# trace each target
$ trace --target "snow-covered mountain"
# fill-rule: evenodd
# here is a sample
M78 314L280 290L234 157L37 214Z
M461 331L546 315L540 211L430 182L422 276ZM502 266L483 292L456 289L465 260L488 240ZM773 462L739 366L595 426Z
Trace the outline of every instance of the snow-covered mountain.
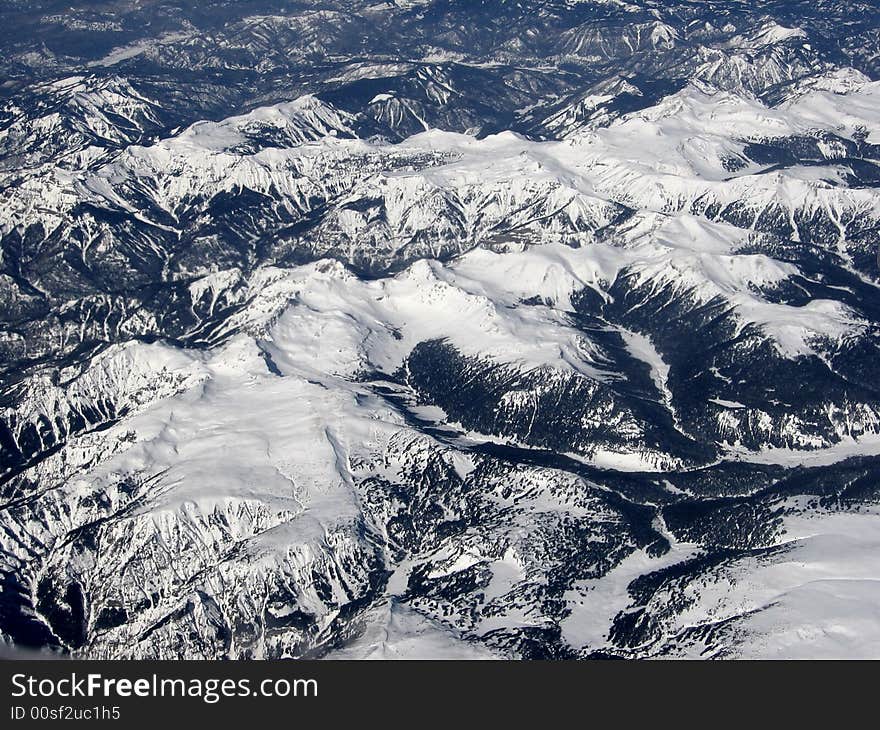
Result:
M880 640L872 549L880 533L877 493L880 475L880 80L876 8L867 3L803 3L503 2L330 3L296 9L257 0L196 10L167 3L64 7L51 2L15 4L0 34L7 80L0 94L0 639L14 645L98 657L427 657L876 656Z

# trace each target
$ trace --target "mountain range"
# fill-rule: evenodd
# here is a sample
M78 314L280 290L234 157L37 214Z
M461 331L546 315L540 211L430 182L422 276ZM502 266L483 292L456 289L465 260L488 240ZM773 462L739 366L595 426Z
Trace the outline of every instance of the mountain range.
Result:
M880 300L880 9L875 2L736 0L350 1L82 2L13 0L0 7L0 480L0 642L19 648L89 658L807 658L880 656Z

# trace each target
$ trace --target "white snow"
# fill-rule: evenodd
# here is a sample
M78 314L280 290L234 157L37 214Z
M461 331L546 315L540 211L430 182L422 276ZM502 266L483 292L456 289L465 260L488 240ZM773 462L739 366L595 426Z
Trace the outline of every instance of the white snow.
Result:
M865 434L857 438L853 437L844 437L838 443L828 447L811 450L797 450L782 448L768 448L758 452L731 451L732 455L741 460L752 463L775 464L786 466L826 466L855 456L873 456L880 455L880 434Z
M737 624L737 645L730 647L736 656L758 659L876 659L880 656L880 567L876 558L880 545L880 516L873 510L866 514L823 514L789 518L785 525L793 549L780 559L751 567L742 580L748 593L748 601L762 608Z
M655 348L648 337L632 331L620 328L619 331L632 356L650 365L652 378L658 390L663 396L667 403L672 403L672 397L667 385L669 368Z
M880 657L880 569L876 557L880 544L880 513L871 507L858 513L814 511L785 517L784 551L769 558L744 557L721 569L715 579L702 582L698 593L690 593L697 601L676 620L678 626L696 625L706 621L734 620L731 629L722 641L722 651L735 657L758 659L873 659ZM698 646L686 652L699 654Z
M570 613L560 624L565 639L572 646L579 649L599 650L608 644L608 632L615 617L630 606L632 599L627 589L631 582L642 575L668 567L692 557L698 549L695 545L675 541L661 521L656 526L670 541L671 548L666 554L658 558L651 557L642 550L634 551L600 579L577 581L564 597Z
M344 647L327 655L327 659L390 660L484 660L504 658L477 644L467 641L454 631L398 602L388 601L371 610L368 615L364 631Z

